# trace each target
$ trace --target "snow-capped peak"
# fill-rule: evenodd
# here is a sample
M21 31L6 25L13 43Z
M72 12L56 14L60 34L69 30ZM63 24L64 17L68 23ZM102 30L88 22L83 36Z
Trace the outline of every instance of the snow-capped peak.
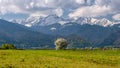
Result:
M57 23L61 20L57 15L48 15L50 16L45 17L43 22L39 25L44 26L45 26Z
M95 25L104 26L102 27L113 26L115 24L119 24L119 22L115 23L117 22L113 22L105 18L101 19L92 18L88 17L80 17L76 19L66 19L59 17L56 15L48 15L47 17L35 16L31 16L27 18L24 22L20 20L16 20L14 21L20 24L24 25L28 27L37 26L46 26L51 25L57 23L58 23L63 26L64 25L66 25L66 23L76 23L82 25L86 24Z
M42 26L46 26L51 25L56 23L60 23L60 22L62 19L56 15L48 15L47 17L33 16L28 17L25 22L25 25L35 26L39 26L37 25Z
M96 23L97 24L105 27L114 25L115 24L107 19L103 18L104 19L97 20L95 21Z
M104 27L111 26L112 26L116 23L109 21L109 20L105 18L101 19L89 18L84 18L80 17L80 18L76 20L77 23L82 25L85 24L95 25L99 25Z
M40 16L31 16L27 18L26 21L27 22L31 23L35 23L39 22Z
M41 21L45 20L44 19L44 17L38 16L31 16L27 18L25 22L25 27L26 25L33 26L39 23L43 23Z

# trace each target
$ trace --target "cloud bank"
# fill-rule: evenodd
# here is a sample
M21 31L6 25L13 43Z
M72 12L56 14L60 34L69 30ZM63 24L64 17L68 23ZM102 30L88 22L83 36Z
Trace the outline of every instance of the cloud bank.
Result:
M71 8L72 9L76 7L78 7L78 4L73 0L66 0L68 1L64 0L0 0L0 14L13 13L20 13L33 15L37 14L36 15L40 14L41 15L56 14L59 16L63 16L62 15L64 11L64 9L68 9L68 12Z
M82 17L94 17L105 16L109 14L114 14L112 15L120 14L120 1L118 0L0 0L0 15L4 15L8 13L12 13L17 14L17 13L26 14L34 16L46 16L50 14L55 14L59 16L59 17L65 15L63 14L67 14L67 16L71 18ZM113 17L113 19L116 19L116 17Z
M80 7L74 11L69 14L70 17L81 17L79 16L84 17L92 17L105 16L109 14L111 14L120 13L119 10L120 12L120 8L117 6L120 6L120 1L118 0L94 0L94 4L81 7ZM82 0L84 1L86 0Z
M120 21L120 14L117 14L113 16L113 19L119 21Z

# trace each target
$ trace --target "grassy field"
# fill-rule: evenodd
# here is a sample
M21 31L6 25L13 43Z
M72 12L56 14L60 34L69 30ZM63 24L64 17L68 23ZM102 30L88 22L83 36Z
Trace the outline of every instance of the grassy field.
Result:
M0 68L120 68L120 50L104 50L106 51L100 50L75 50L77 51L67 50L63 51L63 50L58 51L54 50L0 50Z

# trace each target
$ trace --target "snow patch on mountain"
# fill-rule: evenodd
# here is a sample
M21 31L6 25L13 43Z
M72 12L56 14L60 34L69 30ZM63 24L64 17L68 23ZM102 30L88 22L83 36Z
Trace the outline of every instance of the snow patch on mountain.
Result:
M46 17L45 16L44 21L41 21L43 22L39 25L44 26L51 25L57 23L61 20L58 16L54 15L50 15Z
M96 24L106 27L109 26L113 26L114 24L114 22L112 22L104 18L102 19L94 21L96 22Z
M117 23L113 22L112 22L107 19L104 18L102 19L89 18L84 18L80 17L80 18L76 20L76 23L83 25L84 24L97 25L104 26L102 27L112 26Z
M25 26L29 27L33 26L30 24L25 24Z
M18 23L18 24L22 24L26 21L25 20L21 19L13 19L15 20L11 19L13 20L9 20L9 22Z
M66 19L59 17L56 15L50 15L46 17L36 16L32 16L28 17L25 21L17 20L14 21L20 24L24 25L28 27L37 26L47 26L57 23L63 26L65 25L69 25L66 23L76 23L82 25L86 24L95 25L104 26L102 27L112 26L116 24L120 24L120 22L113 22L105 18L99 19L87 17L80 17L76 19Z
M57 22L61 25L63 25L67 23L64 21L61 21Z
M31 26L33 26L37 24L41 24L44 18L45 17L37 16L31 16L27 18L25 22L25 25L29 25L28 24Z
M52 31L57 30L55 29L57 28L53 27L49 29Z

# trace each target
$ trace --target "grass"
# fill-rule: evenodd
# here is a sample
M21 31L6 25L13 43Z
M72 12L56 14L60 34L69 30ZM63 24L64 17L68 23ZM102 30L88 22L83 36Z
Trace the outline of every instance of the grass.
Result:
M78 50L74 51L70 50L64 50L66 51L62 50L58 51L54 50L0 50L0 68L120 68L120 50L104 50L106 51L100 50Z

